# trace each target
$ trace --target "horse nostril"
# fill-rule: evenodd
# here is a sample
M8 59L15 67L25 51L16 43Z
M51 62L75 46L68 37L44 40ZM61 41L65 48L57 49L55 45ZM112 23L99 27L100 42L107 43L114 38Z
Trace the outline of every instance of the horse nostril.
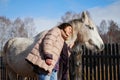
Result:
M93 45L93 41L90 39L88 40L89 44Z
M100 48L103 49L104 49L104 44L101 44Z

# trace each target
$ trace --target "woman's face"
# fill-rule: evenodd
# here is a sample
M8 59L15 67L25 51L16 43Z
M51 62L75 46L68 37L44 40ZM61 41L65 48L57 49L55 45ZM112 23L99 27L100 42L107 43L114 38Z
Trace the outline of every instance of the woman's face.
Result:
M73 31L72 27L70 26L68 26L64 29L66 36L67 34L66 39L67 37L68 39L69 35L70 37Z

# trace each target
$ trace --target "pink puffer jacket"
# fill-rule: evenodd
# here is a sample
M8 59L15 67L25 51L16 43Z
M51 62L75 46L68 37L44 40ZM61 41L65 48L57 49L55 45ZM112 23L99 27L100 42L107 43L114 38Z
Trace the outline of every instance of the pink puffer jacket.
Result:
M53 68L54 68L54 67L60 56L61 51L63 47L64 41L63 37L61 36L61 32L59 28L55 27L56 28L53 28L50 30L45 34L44 33L44 37L43 35L40 40L39 40L31 51L26 58L26 60L27 60L33 64L38 66L38 67L42 68L51 73ZM52 60L52 65L50 65L50 66L45 63L45 56L48 55L46 56L52 58L53 62Z

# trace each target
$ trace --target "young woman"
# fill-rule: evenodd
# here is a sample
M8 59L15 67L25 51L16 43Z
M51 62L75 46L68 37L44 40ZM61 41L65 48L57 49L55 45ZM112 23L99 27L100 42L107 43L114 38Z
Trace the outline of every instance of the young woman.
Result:
M67 54L68 54L68 50L67 52L68 48L66 47L68 47L66 43L65 42L69 36L71 36L73 32L73 30L72 26L68 23L64 23L62 24L57 27L55 27L49 30L40 41L42 41L38 44L41 46L39 46L41 50L39 51L41 52L37 51L42 55L35 57L37 56L33 54L35 53L31 53L27 56L26 60L31 63L33 64L33 66L37 66L38 69L39 67L38 77L39 75L39 80L57 80L57 73L59 69L59 61L62 61L58 59L60 59L60 53L62 57L62 53ZM37 67L33 67L35 68Z

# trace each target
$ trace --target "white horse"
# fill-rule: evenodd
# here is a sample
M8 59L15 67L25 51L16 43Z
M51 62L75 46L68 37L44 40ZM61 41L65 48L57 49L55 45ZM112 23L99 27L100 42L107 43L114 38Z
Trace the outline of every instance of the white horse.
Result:
M25 58L32 49L32 48L39 39L40 39L41 35L42 32L38 34L38 35L31 39L27 38L15 38L8 40L4 47L4 57L7 68L8 73L10 80L16 80L16 73L24 77L27 76L35 77L36 75L33 71L32 66L25 61ZM95 51L99 51L103 50L104 46L104 44L99 34L98 33L97 29L95 25L85 12L82 12L81 18L79 19L75 19L71 21L68 22L73 26L73 35L69 38L67 42L68 44L73 43L76 39L79 40L80 43L84 43L86 46L88 48Z

